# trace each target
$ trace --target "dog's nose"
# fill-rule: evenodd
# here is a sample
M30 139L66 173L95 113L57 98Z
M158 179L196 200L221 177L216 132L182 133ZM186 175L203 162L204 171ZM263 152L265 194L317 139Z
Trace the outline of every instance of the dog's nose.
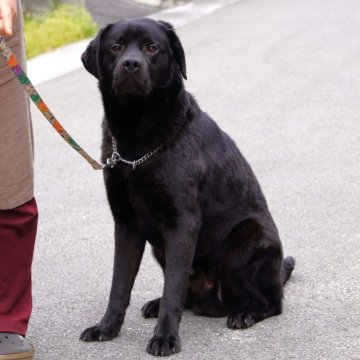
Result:
M133 73L139 70L141 66L140 62L138 60L131 58L127 58L129 59L124 60L122 64L125 70L131 73Z

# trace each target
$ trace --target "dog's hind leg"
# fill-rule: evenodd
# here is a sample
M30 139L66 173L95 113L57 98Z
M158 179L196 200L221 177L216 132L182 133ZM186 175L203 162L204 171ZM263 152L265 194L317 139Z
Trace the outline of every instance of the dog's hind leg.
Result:
M198 298L194 299L191 305L191 308L194 313L199 316L214 317L222 317L227 314L225 309L217 292L216 291L212 291L207 294L207 296L203 298Z
M231 277L230 283L232 300L227 302L228 314L227 326L232 329L245 329L260 321L272 316L281 314L282 308L282 296L283 298L282 284L278 276L273 277L273 273L280 273L280 265L275 262L261 264L255 263L250 265L247 269L243 269L241 275L234 273ZM224 298L229 299L229 290L224 290ZM260 262L264 261L261 258Z
M275 227L264 227L258 221L248 220L235 228L229 238L229 247L224 261L222 277L222 297L228 312L228 327L234 329L243 329L251 326L255 323L274 315L279 315L282 310L283 287L284 279L289 277L292 269L293 263L290 259L286 260L283 266L281 244Z
M161 297L159 297L144 304L144 305L141 310L142 316L145 318L157 318L158 316L160 305ZM189 309L193 308L193 300L191 294L188 292L186 300L184 306L185 308Z
M157 318L158 316L161 298L160 296L159 298L149 301L142 307L141 312L143 317L146 318Z
M198 266L194 267L193 271L190 277L186 307L192 310L197 316L220 317L227 315L221 299L221 294L219 286L219 269L213 265L209 268Z

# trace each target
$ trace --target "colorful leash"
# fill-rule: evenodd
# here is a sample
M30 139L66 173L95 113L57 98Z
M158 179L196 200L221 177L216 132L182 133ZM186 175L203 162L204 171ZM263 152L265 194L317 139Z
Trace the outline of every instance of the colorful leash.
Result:
M6 43L4 38L0 36L0 53L5 59L7 63L29 96L41 112L59 134L69 145L73 148L91 165L94 170L101 170L105 167L100 164L86 153L67 132L62 126L49 109L38 93L21 67L17 59L10 49Z

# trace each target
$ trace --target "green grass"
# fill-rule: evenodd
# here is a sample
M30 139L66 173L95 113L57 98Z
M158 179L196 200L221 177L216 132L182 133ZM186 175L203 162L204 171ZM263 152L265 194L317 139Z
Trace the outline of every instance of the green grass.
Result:
M25 15L24 22L26 41L26 51L28 59L35 56L57 48L64 45L86 38L91 37L97 32L97 26L94 22L90 14L83 8L73 5L63 4L58 6L53 10L47 13L41 14L29 14Z

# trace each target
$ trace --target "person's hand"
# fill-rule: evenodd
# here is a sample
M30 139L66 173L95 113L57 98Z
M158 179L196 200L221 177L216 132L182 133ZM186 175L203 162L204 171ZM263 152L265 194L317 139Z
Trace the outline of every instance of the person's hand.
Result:
M17 14L17 4L16 0L0 0L0 35L7 35L9 36L13 34L13 22Z

